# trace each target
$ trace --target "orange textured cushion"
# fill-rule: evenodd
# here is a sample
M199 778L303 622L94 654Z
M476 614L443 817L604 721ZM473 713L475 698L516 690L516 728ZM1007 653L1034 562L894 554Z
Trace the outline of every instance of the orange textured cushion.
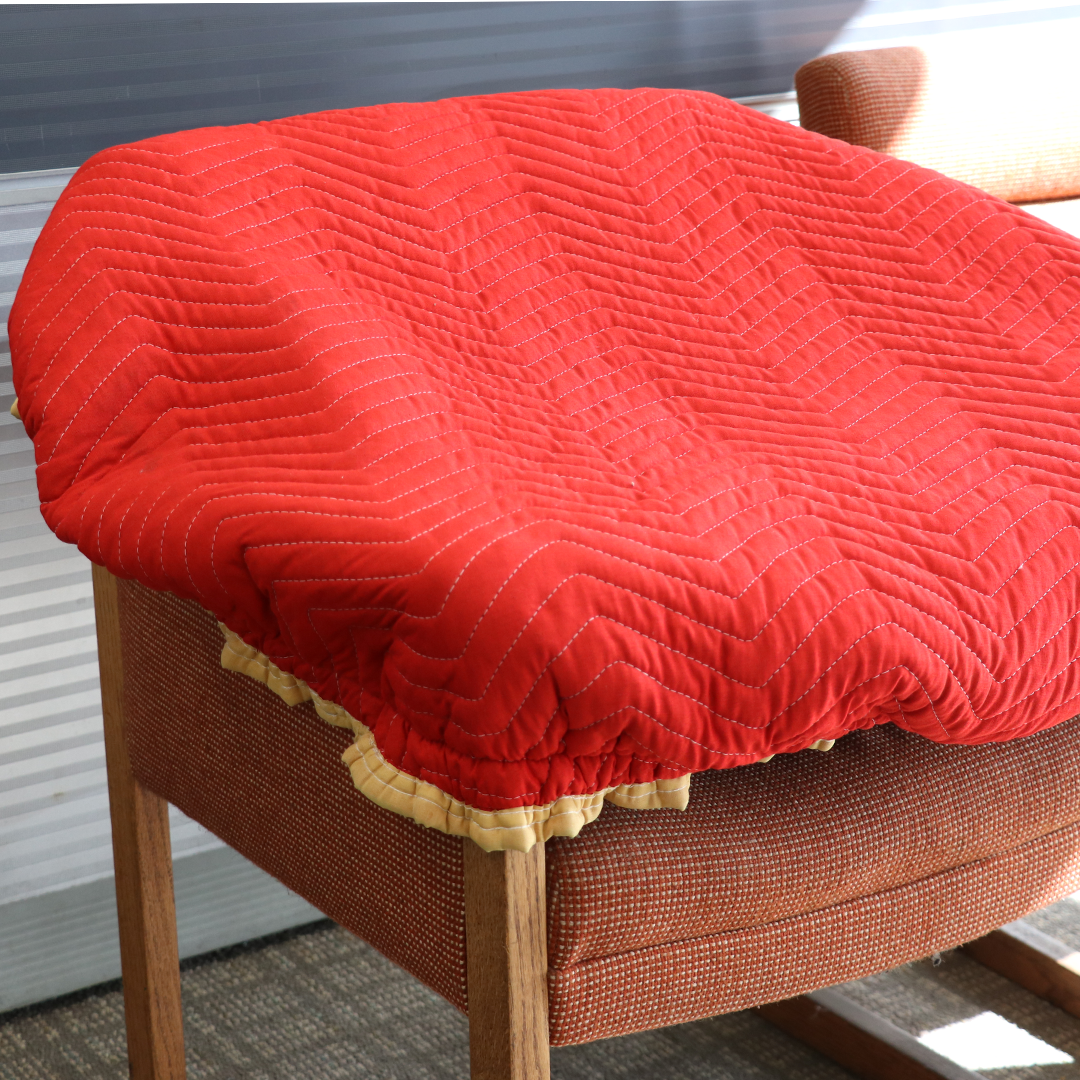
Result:
M633 812L612 807L575 841L551 840L552 894L551 962L558 967L650 945L758 926L888 890L1009 851L1080 821L1080 718L1032 738L981 747L946 747L889 726L852 734L826 755L791 755L751 769L695 776L687 811L648 813L638 821ZM624 843L633 836L633 856L628 858Z
M923 48L908 46L831 54L806 63L794 77L803 128L918 163L1015 203L1067 198L1080 194L1080 112L1072 95L1061 95L1054 86L1040 93L1040 57L1011 56L1006 66L996 67L993 55L983 56L969 45L963 53L945 47ZM1053 59L1044 63L1053 70Z
M1075 719L1029 739L981 747L940 746L888 726L853 735L827 755L798 755L748 769L701 774L693 781L688 811L611 809L577 839L547 842L552 1043L574 1043L733 1010L881 970L972 938L1080 887L1080 725ZM130 582L120 582L126 706L133 766L142 781L461 1008L467 1007L461 842L356 798L337 759L349 737L318 719L309 704L289 709L269 689L219 667L220 633L211 616L192 603Z
M571 1044L730 1012L872 974L962 944L1080 888L1080 826L1073 825L1008 852L896 888L761 925L612 954L548 972L552 1044ZM776 878L774 888L798 887L798 883ZM607 903L619 908L618 897L610 896ZM633 845L634 835L626 835L621 842Z

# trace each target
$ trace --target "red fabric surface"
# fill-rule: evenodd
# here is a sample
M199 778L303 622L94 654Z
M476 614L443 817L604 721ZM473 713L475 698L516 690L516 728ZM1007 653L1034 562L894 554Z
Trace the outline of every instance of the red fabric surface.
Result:
M792 127L705 93L609 90L544 92L370 108L165 136L95 155L68 185L31 258L10 322L17 400L35 441L43 512L56 533L117 573L197 600L270 658L371 727L385 760L476 808L497 809L736 764L890 720L939 742L989 742L1034 732L1078 711L1078 365L1080 244L1003 203L926 170Z

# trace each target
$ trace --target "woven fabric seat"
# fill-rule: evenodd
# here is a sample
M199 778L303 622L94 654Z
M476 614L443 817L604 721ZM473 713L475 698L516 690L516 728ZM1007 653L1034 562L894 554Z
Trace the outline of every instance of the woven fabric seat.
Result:
M576 1043L744 1008L889 967L964 942L1080 887L1080 719L1010 744L975 747L938 746L889 726L854 734L827 755L798 755L749 769L700 774L694 781L687 811L611 809L577 839L547 842L549 990L552 1045ZM465 1011L467 1007L464 892L461 842L356 798L339 758L349 735L324 723L307 703L290 709L265 687L219 667L221 636L213 617L189 602L125 581L120 587L129 742L137 777Z
M1080 113L1067 73L1074 67L1068 38L1041 50L973 50L968 42L928 47L905 46L836 53L817 58L802 66L795 76L802 128L929 167L1011 202L1020 203L1071 198L1080 193L1080 146L1077 136Z

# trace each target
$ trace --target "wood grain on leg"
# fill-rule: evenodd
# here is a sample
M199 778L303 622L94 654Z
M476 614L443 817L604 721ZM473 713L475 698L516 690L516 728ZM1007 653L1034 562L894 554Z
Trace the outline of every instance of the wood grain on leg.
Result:
M105 569L95 565L93 571L106 752L129 1061L131 1080L184 1080L185 1072L178 956L167 802L140 785L132 773L124 732L123 678L116 579Z
M1074 1016L1080 1017L1080 953L1023 921L1016 921L964 946L963 951L982 964Z
M537 844L527 853L512 851L487 853L467 838L464 842L468 1000L472 1080L549 1080L549 1055L546 972L546 913L544 844Z

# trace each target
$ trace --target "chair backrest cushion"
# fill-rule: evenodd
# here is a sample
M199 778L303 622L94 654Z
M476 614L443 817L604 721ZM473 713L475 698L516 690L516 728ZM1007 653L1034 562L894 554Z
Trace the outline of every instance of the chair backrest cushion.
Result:
M795 76L801 125L809 130L923 165L1015 203L1068 198L1080 195L1080 101L1071 86L1055 75L1074 72L1076 57L1017 52L1002 56L997 48L984 51L969 42L961 46L905 46L830 54L806 63Z

